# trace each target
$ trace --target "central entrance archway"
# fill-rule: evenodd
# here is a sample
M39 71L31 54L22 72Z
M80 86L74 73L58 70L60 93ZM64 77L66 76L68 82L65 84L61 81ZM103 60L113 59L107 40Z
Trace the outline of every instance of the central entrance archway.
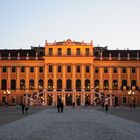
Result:
M85 106L91 105L90 104L90 95L87 93L85 96Z
M76 102L77 106L80 106L81 104L81 98L80 94L77 94L76 97Z
M61 94L57 94L57 102L61 103L62 101L62 95Z
M66 94L66 104L67 106L71 106L72 104L72 95L70 94Z
M47 99L47 105L52 105L53 103L53 95L52 94L48 94Z

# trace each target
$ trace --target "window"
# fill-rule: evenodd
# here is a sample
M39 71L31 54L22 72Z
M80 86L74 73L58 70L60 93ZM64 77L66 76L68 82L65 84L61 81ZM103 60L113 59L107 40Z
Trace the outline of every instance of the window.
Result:
M42 73L43 71L43 67L39 67L39 72Z
M43 80L41 78L38 82L38 86L39 90L42 90L44 85Z
M104 73L108 73L108 68L106 67L104 67Z
M34 80L32 78L29 82L29 90L33 90L34 88Z
M49 65L49 72L53 72L53 70L52 65Z
M71 66L69 64L67 67L67 72L70 73L71 71Z
M99 73L99 68L97 67L95 67L95 73Z
M67 55L71 55L71 48L67 48Z
M5 66L2 67L2 72L6 72L7 71L7 67Z
M109 84L108 80L104 80L103 85L104 83L104 90L108 90L109 86Z
M89 66L86 66L86 73L89 73L90 69Z
M126 73L126 67L123 67L122 69L122 73Z
M113 80L113 85L112 83L113 89L113 90L117 90L118 88L118 81L117 80Z
M126 97L123 97L123 104L126 104L127 102Z
M1 87L2 85L2 90L6 90L7 88L7 80L5 79L3 79L1 85L2 83Z
M60 48L58 48L58 54L59 56L62 55L62 49Z
M77 65L77 73L80 73L80 65Z
M14 66L12 66L12 72L16 72L16 67Z
M49 56L53 55L53 49L51 48L49 48Z
M85 51L85 55L88 56L89 54L89 48L86 48Z
M11 81L11 90L16 90L16 81L17 80L13 79Z
M33 73L34 71L34 67L30 67L30 72Z
M80 55L80 48L77 48L76 50L76 54L79 55Z
M21 72L25 72L25 67L23 65L21 68Z
M81 91L81 80L79 79L77 80L76 81L76 91Z
M62 72L61 65L58 65L58 72Z
M62 89L62 81L63 80L59 79L57 81L57 91L61 91Z
M113 67L113 73L117 73L117 67Z
M90 80L88 79L86 80L85 81L85 91L89 91L90 89Z
M132 69L132 73L136 73L136 68L134 67L132 67L131 71Z
M26 80L22 79L20 81L20 90L25 90L25 81Z

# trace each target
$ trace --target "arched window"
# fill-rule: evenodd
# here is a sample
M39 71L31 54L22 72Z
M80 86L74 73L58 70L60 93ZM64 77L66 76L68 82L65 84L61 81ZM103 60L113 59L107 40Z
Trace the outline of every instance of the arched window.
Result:
M72 83L70 79L69 78L66 82L66 90L71 90L72 88Z
M85 91L89 91L90 89L90 80L88 79L86 80L85 81Z
M113 85L113 90L117 90L118 88L118 81L117 80L113 80L113 83L112 87Z
M48 81L48 90L51 91L53 90L53 81L54 80L50 79Z
M6 90L7 88L7 81L8 80L4 79L2 81L2 87L1 85L2 89L2 90Z
M99 88L100 84L99 80L95 80L94 83L94 88L98 88L97 87Z
M16 90L16 81L17 80L13 79L11 81L11 90Z
M127 81L126 80L122 80L122 85L121 89L123 90L127 90L128 89L127 86Z
M41 78L38 82L38 89L41 90L43 89L44 84L42 79Z
M29 82L29 90L33 90L34 88L34 80L32 78Z
M25 80L23 79L21 80L20 81L20 90L25 90Z
M122 80L122 86L127 86L127 81L126 80Z
M57 90L60 91L62 90L62 81L63 80L59 79L57 81Z
M71 66L69 64L67 67L67 72L70 73L71 71Z
M108 80L104 80L104 90L108 90L109 88L109 84Z
M136 86L136 80L132 80L131 82L131 86Z
M76 91L81 91L81 80L77 79L79 80L76 80Z
M133 90L137 90L138 88L137 89L137 84L136 80L132 80L131 83L131 89Z

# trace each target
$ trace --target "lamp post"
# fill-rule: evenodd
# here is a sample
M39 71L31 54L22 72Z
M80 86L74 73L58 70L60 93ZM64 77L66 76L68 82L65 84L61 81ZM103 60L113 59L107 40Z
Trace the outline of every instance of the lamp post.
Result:
M5 90L4 93L6 95L6 99L5 104L7 108L8 106L8 96L10 95L10 91L9 90Z
M128 92L129 102L129 107L132 107L133 104L133 108L135 106L134 101L134 97L132 96L136 93L135 92L131 90Z

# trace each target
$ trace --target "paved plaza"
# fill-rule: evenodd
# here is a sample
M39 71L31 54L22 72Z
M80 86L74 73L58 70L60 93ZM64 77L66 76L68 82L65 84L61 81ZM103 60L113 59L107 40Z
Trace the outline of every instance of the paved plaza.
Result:
M3 125L0 126L0 140L139 140L140 138L140 123L139 123L115 116L110 114L110 112L106 113L102 110L103 111L98 111L98 108L88 107L77 107L73 109L72 107L65 107L64 113L57 113L57 112L56 108L52 107L47 107L44 109L43 107L41 111L34 111L36 113L30 113L33 109L29 109L29 115L25 115L19 119L19 118L15 121L8 122Z

